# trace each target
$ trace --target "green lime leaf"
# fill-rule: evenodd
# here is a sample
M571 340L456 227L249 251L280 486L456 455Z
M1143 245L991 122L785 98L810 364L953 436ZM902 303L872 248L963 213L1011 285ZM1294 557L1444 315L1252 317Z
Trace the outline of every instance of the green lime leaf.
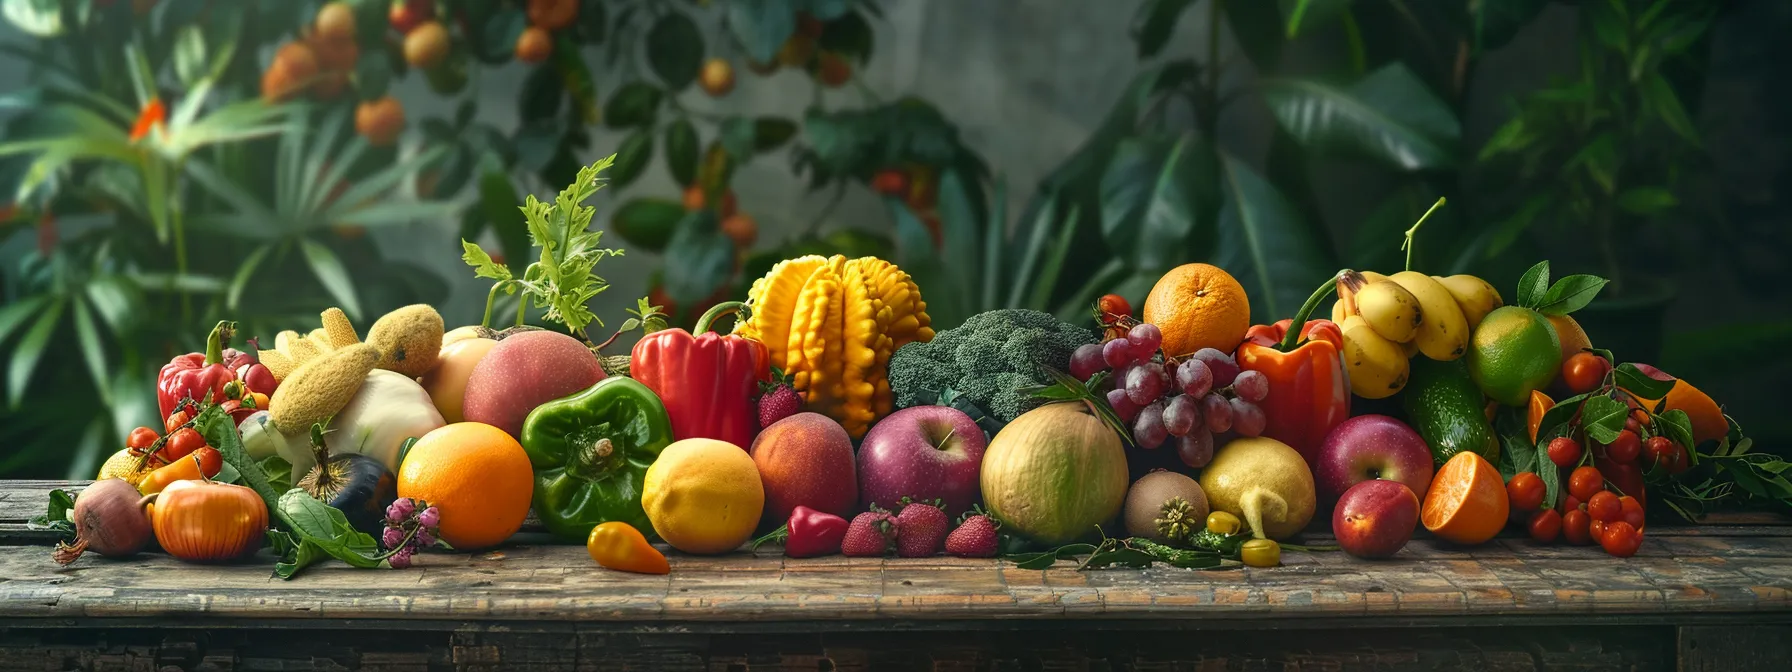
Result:
M663 15L649 30L646 37L647 60L654 73L670 91L679 91L690 85L697 77L704 54L704 42L702 34L695 22L683 12L672 10Z
M1594 299L1600 291L1609 281L1596 276L1580 274L1563 277L1553 284L1546 293L1541 302L1535 309L1544 315L1555 316L1567 315L1584 307Z
M1516 296L1516 305L1528 308L1534 308L1542 303L1549 290L1549 262L1545 260L1539 262L1524 273L1518 284Z
M640 81L634 81L622 85L605 104L603 111L604 123L611 128L629 128L639 126L651 126L657 113L657 109L664 95L661 89Z
M618 187L628 186L643 173L653 154L653 136L650 128L642 128L627 136L617 150L614 168L609 176L610 183Z
M1663 400L1675 384L1675 380L1671 379L1664 381L1653 378L1646 374L1633 363L1624 363L1617 366L1614 372L1614 379L1618 387L1644 399Z
M698 169L700 139L690 120L681 117L668 126L665 132L665 156L668 170L679 185L688 187L695 182Z
M1584 405L1582 411L1581 425L1588 437L1600 443L1610 444L1624 428L1624 423L1629 414L1629 407L1624 403L1606 396L1601 395L1589 398Z
M1660 434L1667 437L1688 450L1690 454L1692 448L1695 444L1690 417L1685 411L1678 409L1673 409L1654 417L1654 426Z

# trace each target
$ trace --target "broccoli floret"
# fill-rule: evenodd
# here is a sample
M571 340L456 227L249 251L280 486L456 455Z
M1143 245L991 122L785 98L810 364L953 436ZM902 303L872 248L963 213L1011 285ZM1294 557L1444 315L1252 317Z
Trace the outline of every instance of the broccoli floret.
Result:
M1066 370L1072 352L1080 345L1096 342L1096 336L1091 330L1062 322L1048 313L1019 309L1001 309L972 316L960 327L939 331L930 343L910 343L898 349L889 362L889 379L896 406L903 408L936 401L940 394L949 388L1005 423L1044 402L1031 396L1031 388L1053 384L1047 369Z

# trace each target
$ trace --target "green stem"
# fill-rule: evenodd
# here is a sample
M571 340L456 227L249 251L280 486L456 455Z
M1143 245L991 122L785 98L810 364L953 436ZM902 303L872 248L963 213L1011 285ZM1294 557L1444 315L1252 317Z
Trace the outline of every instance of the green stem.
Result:
M1405 266L1403 270L1412 271L1412 259L1415 246L1414 239L1416 234L1419 229L1435 211L1445 204L1446 199L1440 196L1435 203L1405 232L1401 248L1405 251Z
M519 293L519 304L517 310L515 321L513 326L522 326L524 323L528 301L527 293Z
M234 334L235 322L226 320L218 322L208 336L205 362L206 366L223 363L223 350L226 344L230 341Z
M737 321L744 321L749 318L750 314L744 302L732 301L718 304L712 307L700 317L692 333L696 335L709 331L713 321L724 315L731 314L737 314Z
M768 543L777 543L781 544L787 542L790 534L789 525L787 524L774 531L756 539L749 546L749 551L755 551L761 546Z
M495 303L495 298L499 290L506 285L502 282L495 282L489 291L485 304L485 307L480 326L489 328Z
M1319 287L1306 301L1292 319L1282 342L1278 345L1277 349L1284 352L1292 351L1298 345L1301 332L1305 323L1323 299L1335 290L1337 282L1335 274Z

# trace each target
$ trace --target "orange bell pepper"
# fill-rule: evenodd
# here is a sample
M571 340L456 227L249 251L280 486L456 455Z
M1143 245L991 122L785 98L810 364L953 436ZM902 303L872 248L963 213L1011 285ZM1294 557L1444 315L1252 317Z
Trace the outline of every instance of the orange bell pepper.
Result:
M1335 287L1335 278L1322 286L1292 319L1280 321L1272 325L1257 325L1246 331L1246 340L1236 349L1235 358L1241 369L1258 371L1269 380L1268 397L1257 404L1264 412L1267 423L1263 435L1283 442L1296 449L1311 464L1316 461L1319 447L1328 433L1350 416L1351 393L1342 359L1343 337L1339 326L1328 320L1306 320L1321 299ZM1298 333L1289 333L1296 319L1304 324Z

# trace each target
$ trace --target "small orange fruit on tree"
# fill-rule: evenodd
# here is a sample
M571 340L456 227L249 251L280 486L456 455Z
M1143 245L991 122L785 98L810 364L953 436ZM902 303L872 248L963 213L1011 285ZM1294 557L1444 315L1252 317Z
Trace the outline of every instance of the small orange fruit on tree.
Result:
M382 98L363 102L356 108L355 121L356 132L368 140L369 144L378 147L390 146L395 142L405 126L405 118L402 104L395 98L389 95Z
M319 64L315 52L308 44L301 42L289 42L279 48L267 70L263 73L261 85L263 99L272 102L284 101L301 92L312 83L319 70Z
M553 32L570 26L577 18L579 13L579 0L530 0L527 7L527 17L531 24Z
M823 51L818 57L815 72L816 79L824 86L830 88L838 88L850 81L854 70L848 60L836 53Z
M720 226L722 232L735 243L738 248L746 249L751 247L756 238L757 232L757 225L751 216L743 213L737 213L728 216L723 219Z
M515 46L515 55L518 60L528 63L543 63L551 56L553 49L553 39L548 30L538 26L531 26L522 31Z
M356 25L353 11L346 2L337 1L325 4L317 13L314 24L317 35L325 39L353 41L356 36Z
M698 80L701 88L709 95L713 97L719 97L724 96L731 92L735 84L735 76L732 65L727 60L720 58L710 58L704 62L700 71Z
M438 66L445 61L449 51L449 35L445 26L439 21L432 20L423 23L413 30L406 34L403 44L403 51L406 62L413 67L428 69Z

